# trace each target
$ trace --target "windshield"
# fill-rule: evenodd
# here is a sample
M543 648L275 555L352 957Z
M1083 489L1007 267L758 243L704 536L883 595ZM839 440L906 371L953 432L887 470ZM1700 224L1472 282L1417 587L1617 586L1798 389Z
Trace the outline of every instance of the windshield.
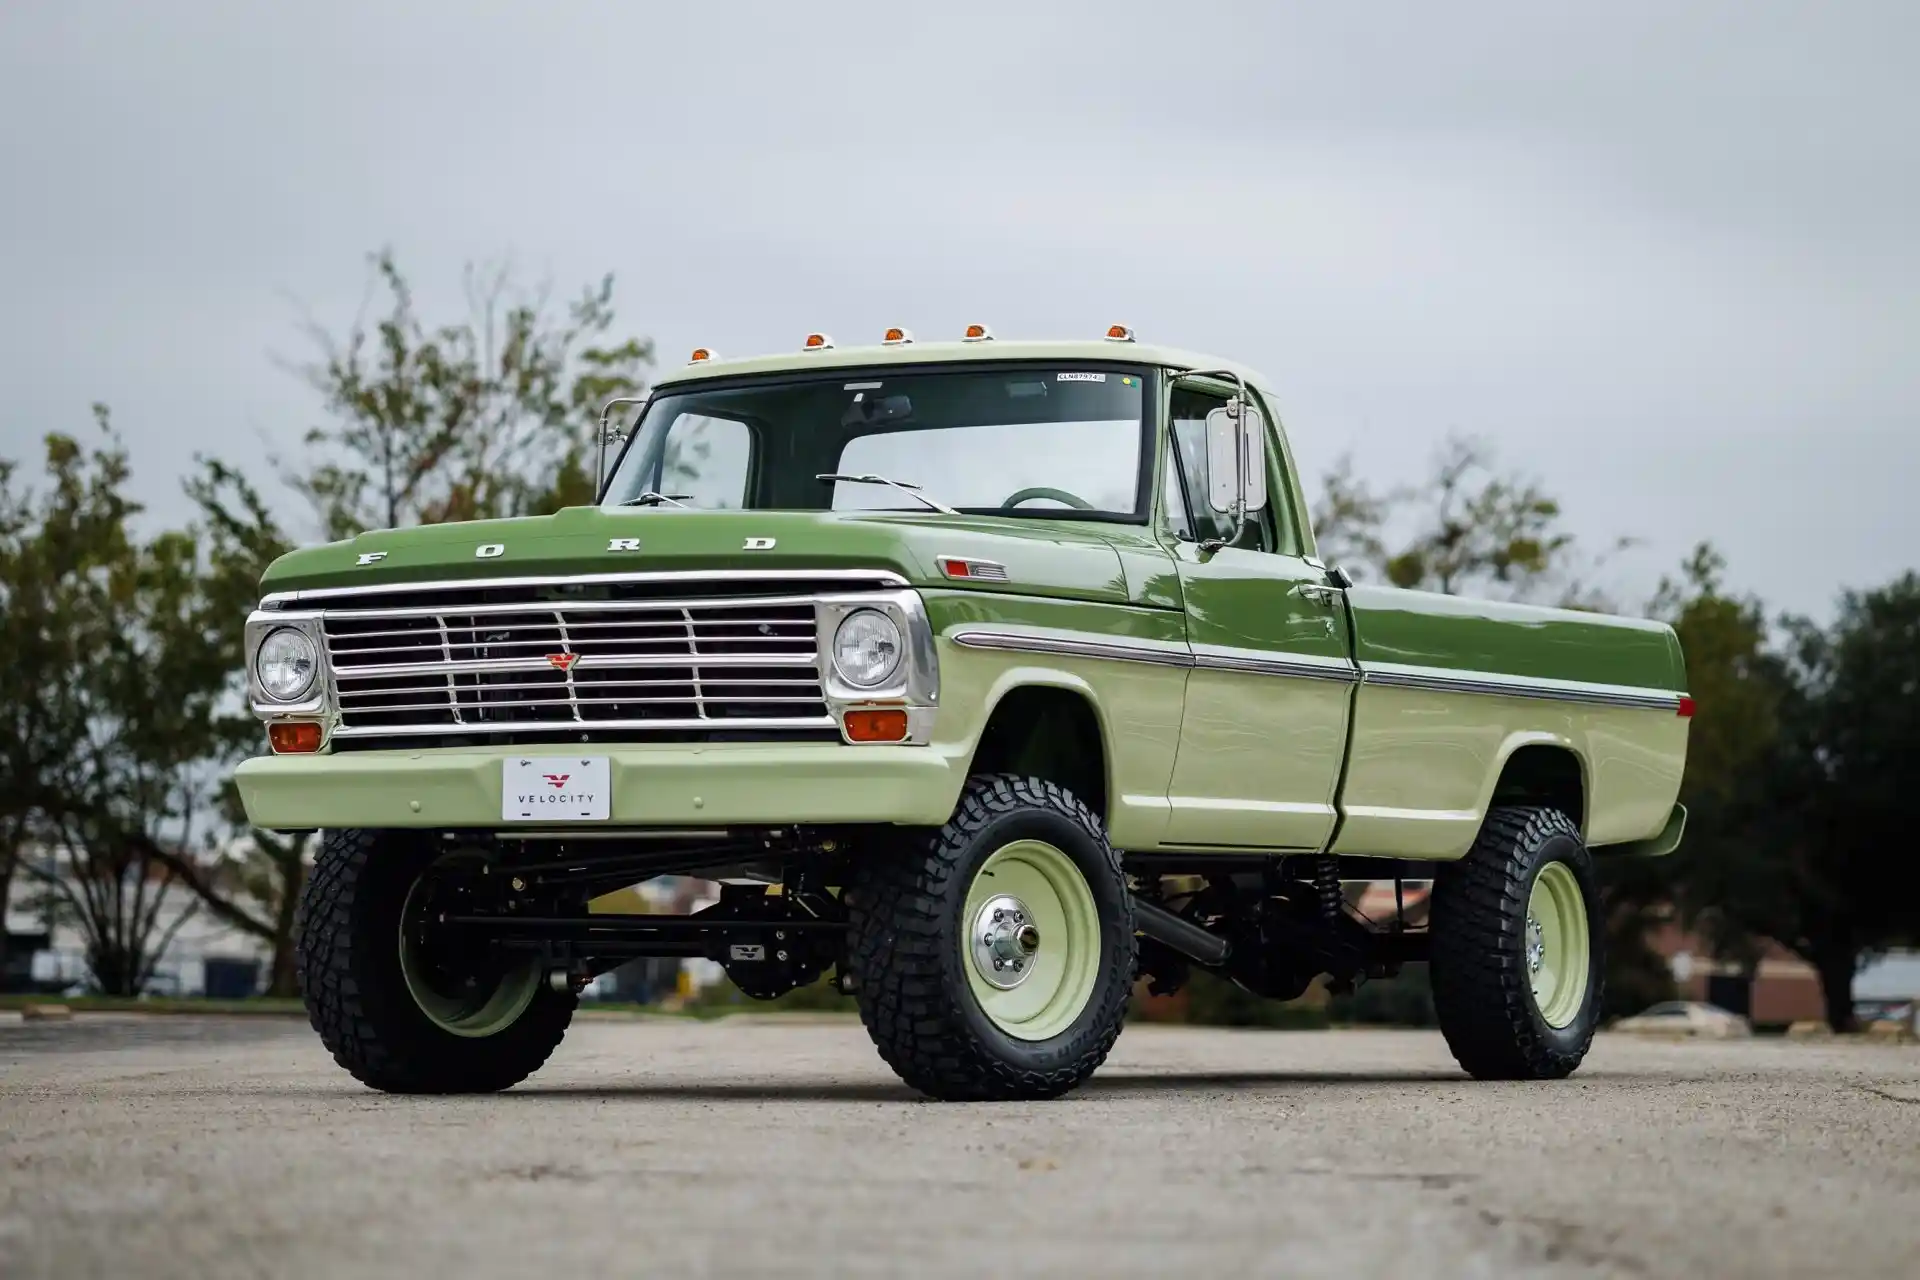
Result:
M930 510L929 503L895 485L915 486L933 503L967 513L1139 521L1145 518L1142 448L1148 427L1141 370L1026 365L948 372L849 371L662 392L637 424L605 494L604 505L805 510Z

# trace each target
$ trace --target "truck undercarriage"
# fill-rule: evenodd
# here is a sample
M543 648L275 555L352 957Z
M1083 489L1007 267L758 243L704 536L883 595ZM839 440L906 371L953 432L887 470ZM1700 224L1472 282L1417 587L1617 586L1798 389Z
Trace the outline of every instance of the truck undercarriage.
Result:
M449 855L405 926L428 954L454 954L498 968L537 959L545 981L557 990L579 990L598 975L639 957L702 957L719 963L745 995L768 1000L831 974L841 990L851 992L846 891L850 861L923 836L893 828L856 827L834 830L791 828L608 834L605 838L449 832L438 836ZM1259 858L1158 855L1124 859L1139 945L1138 971L1156 995L1177 991L1196 968L1220 974L1258 996L1293 999L1323 974L1334 991L1396 974L1404 963L1426 959L1427 933L1407 926L1403 912L1378 923L1363 918L1347 901L1342 882L1360 878L1427 878L1416 863L1310 855ZM719 901L689 915L589 912L588 903L603 895L663 875L719 881Z

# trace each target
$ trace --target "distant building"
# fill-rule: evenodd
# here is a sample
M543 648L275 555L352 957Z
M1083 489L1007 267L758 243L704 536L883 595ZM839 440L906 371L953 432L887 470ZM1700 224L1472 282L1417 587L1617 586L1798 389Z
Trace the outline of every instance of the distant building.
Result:
M254 994L268 978L268 950L258 938L233 927L204 909L191 891L176 883L165 892L152 935L156 941L174 932L157 961L147 994L238 997ZM34 879L22 871L14 880L4 926L9 936L6 989L52 991L95 988L87 959L85 934L76 923L57 914L51 924L30 905L40 894ZM23 962L16 947L27 952Z

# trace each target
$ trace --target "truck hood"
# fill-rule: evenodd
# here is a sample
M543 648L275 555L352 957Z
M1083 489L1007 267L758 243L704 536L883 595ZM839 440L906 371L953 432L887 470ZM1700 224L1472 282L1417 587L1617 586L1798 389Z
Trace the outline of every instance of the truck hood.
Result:
M920 586L957 586L1097 601L1125 602L1131 597L1121 551L1164 555L1143 528L1056 520L886 512L720 511L575 507L547 516L422 526L365 533L350 540L296 550L273 562L262 580L263 591L274 592L353 586L388 586L420 581L702 569L887 569ZM938 568L939 557L977 557L1006 566L1005 584L953 583ZM610 550L617 540L638 539L636 550Z

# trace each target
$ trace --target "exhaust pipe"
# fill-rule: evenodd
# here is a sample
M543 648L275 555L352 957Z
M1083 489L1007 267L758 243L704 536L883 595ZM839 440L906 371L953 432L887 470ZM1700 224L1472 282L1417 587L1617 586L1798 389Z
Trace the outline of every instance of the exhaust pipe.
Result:
M1203 965L1216 967L1224 963L1231 951L1230 941L1170 912L1156 904L1135 895L1132 900L1137 932Z

